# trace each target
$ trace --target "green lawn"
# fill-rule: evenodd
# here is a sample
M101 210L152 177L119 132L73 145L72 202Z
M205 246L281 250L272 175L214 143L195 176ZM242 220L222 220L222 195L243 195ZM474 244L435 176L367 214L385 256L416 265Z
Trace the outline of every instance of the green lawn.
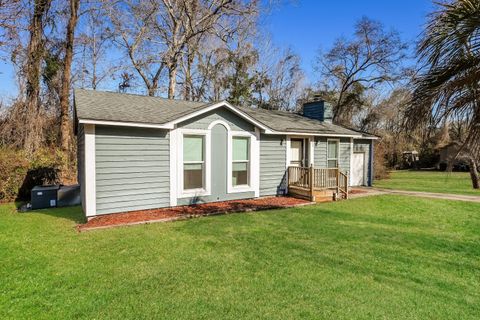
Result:
M469 173L461 172L451 172L413 171L408 171L392 171L389 179L379 180L374 181L374 186L382 188L415 191L420 191L442 193L460 194L467 195L476 195L480 196L480 190L473 189L471 183Z
M179 222L126 227L78 233L74 230L75 223L82 219L79 208L68 208L16 214L12 205L0 205L0 319L28 318L41 319L154 319L404 319L478 319L480 311L480 204L395 196L379 196L291 209L211 217Z

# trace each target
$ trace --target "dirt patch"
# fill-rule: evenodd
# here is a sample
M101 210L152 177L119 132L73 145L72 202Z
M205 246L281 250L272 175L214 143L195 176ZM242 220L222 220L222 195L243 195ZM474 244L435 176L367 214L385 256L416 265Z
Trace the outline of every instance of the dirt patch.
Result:
M349 192L349 194L364 194L369 192L368 190L358 189L351 189Z
M115 226L135 224L152 222L169 221L179 219L217 214L239 212L254 211L283 208L309 204L310 202L305 200L289 197L269 197L243 200L236 200L201 204L168 208L135 211L110 214L96 217L83 224L76 226L79 231L90 229L94 229Z

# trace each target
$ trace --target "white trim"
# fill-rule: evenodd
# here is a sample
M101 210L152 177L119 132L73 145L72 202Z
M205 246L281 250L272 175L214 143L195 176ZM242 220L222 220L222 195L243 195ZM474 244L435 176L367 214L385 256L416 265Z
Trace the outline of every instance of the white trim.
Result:
M85 192L85 213L87 217L91 217L96 215L96 174L95 151L95 125L91 124L85 124L84 127L84 158Z
M258 170L259 162L259 145L256 140L256 135L250 132L246 131L232 131L228 130L227 157L227 193L231 193L252 192L259 193L259 189L255 182L255 172L254 167ZM233 170L232 166L233 162L233 137L245 137L249 138L249 169L248 167L249 175L248 180L250 185L233 186L232 178Z
M177 198L182 198L200 196L207 196L211 195L211 135L210 130L194 129L185 129L177 129L179 136L177 139L177 183L176 187L177 191ZM204 171L204 181L205 187L201 189L183 190L183 137L186 135L200 135L204 136Z
M255 127L255 137L252 141L252 176L251 185L254 190L255 194L255 198L260 196L260 173L261 175L260 168L260 131L258 127Z
M225 101L223 101L218 103L167 123L161 124L156 124L136 122L113 121L107 120L103 120L79 119L78 122L82 124L106 125L113 126L140 127L146 128L169 129L174 129L176 124L187 120L220 107L225 107L236 114L255 125L257 127L263 130L265 134L274 135L288 135L307 136L330 137L341 137L370 140L377 140L381 138L377 137L365 137L361 135L337 134L330 134L312 133L289 131L277 131L273 130L246 114L236 108Z
M349 184L351 187L352 183L352 179L353 165L353 161L354 145L353 138L350 138L350 161Z
M175 125L182 122L203 114L211 111L221 107L225 107L242 118L250 122L256 126L266 131L271 129L266 126L245 113L241 111L226 101L221 101L216 103L197 111L191 113L182 117L176 119L165 124L167 126L171 125Z
M303 152L305 153L305 147L309 148L308 153L309 151L308 158L308 166L313 165L314 165L314 147L315 149L314 141L314 137L312 136L307 136L309 137L298 135L287 135L286 138L287 143L286 144L286 166L287 170L290 165L291 159L291 139L303 139L303 148L304 148Z
M379 139L377 138L371 138L363 137L360 135L355 135L335 134L326 134L314 133L292 132L286 131L288 132L280 131L276 131L266 130L265 133L268 134L272 135L303 136L307 136L307 137L311 136L316 137L314 136L323 137L333 137L331 138L337 137L342 138L347 137L345 138L365 139Z
M177 150L177 146L180 142L179 133L177 129L169 131L170 142L169 140L170 145L169 147L170 155L169 160L170 158L170 206L177 206L177 196L178 192L177 190L178 186L177 173L178 154Z
M291 140L290 136L287 135L286 138L286 168L287 170L290 165L291 159L291 154L290 150L291 146Z
M208 130L211 130L215 125L220 124L224 126L227 130L228 132L232 132L231 131L230 125L226 122L222 120L216 120L212 122L211 122L208 127Z
M99 120L79 119L78 123L85 124L103 125L116 126L137 127L148 128L169 129L173 129L174 127L175 126L160 124L150 124L134 122L111 121Z
M314 137L310 137L308 138L309 144L309 164L310 166L314 166L315 165L314 158L315 145L315 141Z

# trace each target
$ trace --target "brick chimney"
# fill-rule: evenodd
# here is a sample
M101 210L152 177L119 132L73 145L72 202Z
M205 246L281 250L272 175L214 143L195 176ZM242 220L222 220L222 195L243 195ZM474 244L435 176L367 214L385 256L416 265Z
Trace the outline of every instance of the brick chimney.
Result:
M332 107L329 103L323 100L319 96L314 96L313 100L303 104L303 116L309 118L318 120L324 122L332 123L333 116L333 112Z

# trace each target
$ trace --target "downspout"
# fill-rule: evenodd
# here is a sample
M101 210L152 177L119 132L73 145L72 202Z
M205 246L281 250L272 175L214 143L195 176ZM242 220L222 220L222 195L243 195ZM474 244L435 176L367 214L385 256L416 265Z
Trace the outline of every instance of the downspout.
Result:
M369 170L368 185L370 188L373 184L374 170L373 160L374 156L374 143L372 139L370 143L369 162Z

